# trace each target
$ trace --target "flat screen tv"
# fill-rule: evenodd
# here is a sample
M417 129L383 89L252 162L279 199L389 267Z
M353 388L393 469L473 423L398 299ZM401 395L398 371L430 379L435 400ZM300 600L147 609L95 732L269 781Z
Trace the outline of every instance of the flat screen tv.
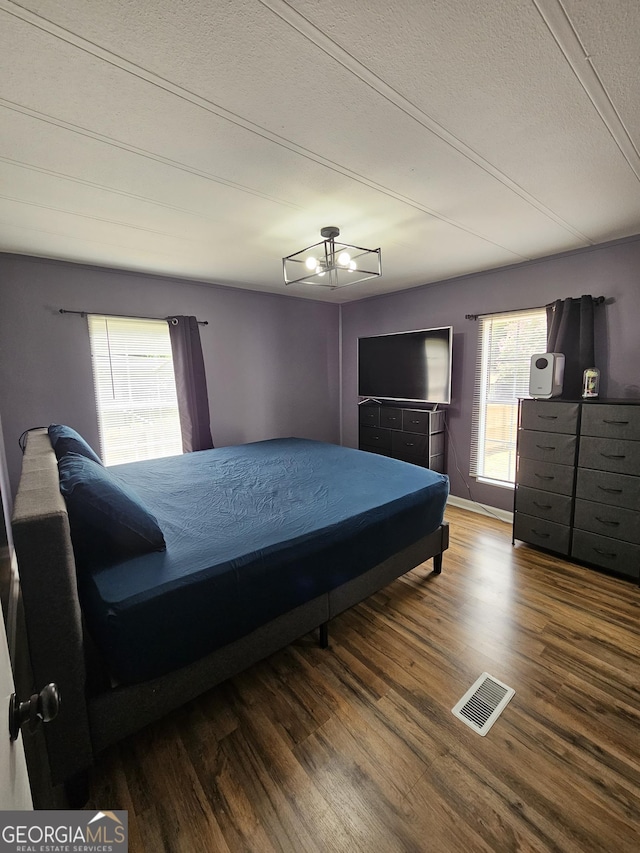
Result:
M358 338L358 394L362 397L375 399L438 404L449 404L451 400L451 372L453 327L437 328Z

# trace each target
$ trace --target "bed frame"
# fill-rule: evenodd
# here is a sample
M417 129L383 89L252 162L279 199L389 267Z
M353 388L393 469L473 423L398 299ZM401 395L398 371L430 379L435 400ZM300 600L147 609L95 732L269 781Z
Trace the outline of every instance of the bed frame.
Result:
M436 531L349 582L292 610L236 641L187 666L142 683L125 686L111 686L100 658L84 629L76 582L76 570L65 503L59 489L57 462L46 430L35 430L28 433L20 483L15 502L12 526L17 558L35 691L54 681L58 686L61 698L59 715L44 727L52 784L69 783L88 769L102 750L313 630L320 628L321 644L327 645L329 620L430 558L434 559L434 573L441 573L442 555L449 542L448 524L444 523Z

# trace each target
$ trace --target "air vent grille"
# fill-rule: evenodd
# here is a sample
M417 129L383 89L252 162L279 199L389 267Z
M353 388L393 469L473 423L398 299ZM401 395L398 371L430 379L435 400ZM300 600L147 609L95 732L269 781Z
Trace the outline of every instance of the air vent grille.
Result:
M492 676L485 672L477 680L454 707L452 713L476 732L484 736L489 730L515 693L513 689Z

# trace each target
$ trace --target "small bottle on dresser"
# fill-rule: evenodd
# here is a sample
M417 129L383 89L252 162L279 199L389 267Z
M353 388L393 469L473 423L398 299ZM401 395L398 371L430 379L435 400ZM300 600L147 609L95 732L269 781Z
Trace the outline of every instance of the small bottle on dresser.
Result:
M583 376L583 384L582 397L585 399L598 397L599 393L600 372L598 368L593 367L585 369Z

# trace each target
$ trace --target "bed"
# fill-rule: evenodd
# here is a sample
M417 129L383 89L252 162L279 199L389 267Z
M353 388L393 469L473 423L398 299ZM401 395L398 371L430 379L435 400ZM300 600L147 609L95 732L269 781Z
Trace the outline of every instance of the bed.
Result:
M448 525L442 521L449 481L442 474L375 454L304 439L278 439L101 469L99 461L84 462L72 449L57 459L46 429L28 434L12 520L35 686L56 681L62 697L59 716L44 728L53 783L65 782L88 768L101 750L312 630L318 629L325 646L330 619L431 557L438 574L448 545ZM124 551L101 540L102 521L87 532L87 498L83 488L68 485L77 468L112 481L138 501L156 523L161 535L144 530L144 542L128 542ZM122 525L120 506L115 520Z

